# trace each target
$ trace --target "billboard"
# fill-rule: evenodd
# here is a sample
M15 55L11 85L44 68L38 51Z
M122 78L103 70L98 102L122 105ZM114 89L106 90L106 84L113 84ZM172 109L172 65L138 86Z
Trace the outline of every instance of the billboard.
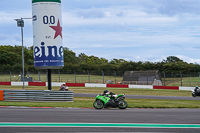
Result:
M32 0L32 10L33 30L33 43L34 63L34 67L37 69L60 69L65 66L64 65L64 61L63 56L64 55L63 50L63 41L62 28L61 7L61 0Z

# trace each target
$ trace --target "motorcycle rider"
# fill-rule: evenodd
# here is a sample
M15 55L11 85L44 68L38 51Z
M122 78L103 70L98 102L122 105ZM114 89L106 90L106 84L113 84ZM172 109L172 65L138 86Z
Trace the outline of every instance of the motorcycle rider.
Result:
M114 94L115 96L115 94L107 90L104 90L104 95L111 95L112 98Z
M65 84L63 84L60 86L60 90L58 91L68 91L68 86L65 86Z
M115 94L107 90L104 90L103 94L108 97L110 97L110 99L104 106L106 108L108 106L116 106L115 103L116 102L112 99L111 98L114 98L115 100Z
M200 93L200 90L198 86L196 86L194 90L195 93Z

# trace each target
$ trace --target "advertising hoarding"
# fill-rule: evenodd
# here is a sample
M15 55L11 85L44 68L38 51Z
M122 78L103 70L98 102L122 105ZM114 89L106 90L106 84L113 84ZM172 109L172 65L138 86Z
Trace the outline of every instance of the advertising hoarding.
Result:
M62 27L61 6L61 0L32 0L32 9L33 29L33 42L34 62L34 67L37 69L61 69L64 65L63 54L64 56L63 49L63 42Z

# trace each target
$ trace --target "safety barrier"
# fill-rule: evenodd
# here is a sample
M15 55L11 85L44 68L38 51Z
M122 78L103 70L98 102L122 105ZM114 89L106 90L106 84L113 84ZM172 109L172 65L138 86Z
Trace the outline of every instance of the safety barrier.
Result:
M179 86L153 86L153 89L164 89L175 90L179 90Z
M4 90L0 90L0 100L11 101L73 101L73 91L48 91L32 90ZM3 97L2 99L2 95L3 93Z
M65 83L66 86L73 87L85 87L85 83Z
M28 86L46 86L46 82L28 82Z
M127 84L107 84L107 87L120 88L129 88L129 85Z
M176 86L163 86L147 85L137 85L121 84L103 84L87 83L73 83L57 82L52 82L52 86L61 86L59 85L64 84L69 87L97 87L112 88L110 87L115 88L133 88L150 89L162 89L179 90L190 90L194 89L194 87L190 87ZM46 86L49 84L46 82L25 82L25 86ZM23 85L22 83L24 82L0 82L0 85L4 85L17 86L21 86Z
M10 87L11 83L12 82L0 82L0 85L9 85Z

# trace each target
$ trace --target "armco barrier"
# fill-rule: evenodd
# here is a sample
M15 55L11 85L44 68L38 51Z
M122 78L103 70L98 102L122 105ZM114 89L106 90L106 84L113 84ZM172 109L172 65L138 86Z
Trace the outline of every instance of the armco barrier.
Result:
M25 90L27 91L19 90L3 90L3 100L8 101L73 101L73 91L46 91L30 90Z

